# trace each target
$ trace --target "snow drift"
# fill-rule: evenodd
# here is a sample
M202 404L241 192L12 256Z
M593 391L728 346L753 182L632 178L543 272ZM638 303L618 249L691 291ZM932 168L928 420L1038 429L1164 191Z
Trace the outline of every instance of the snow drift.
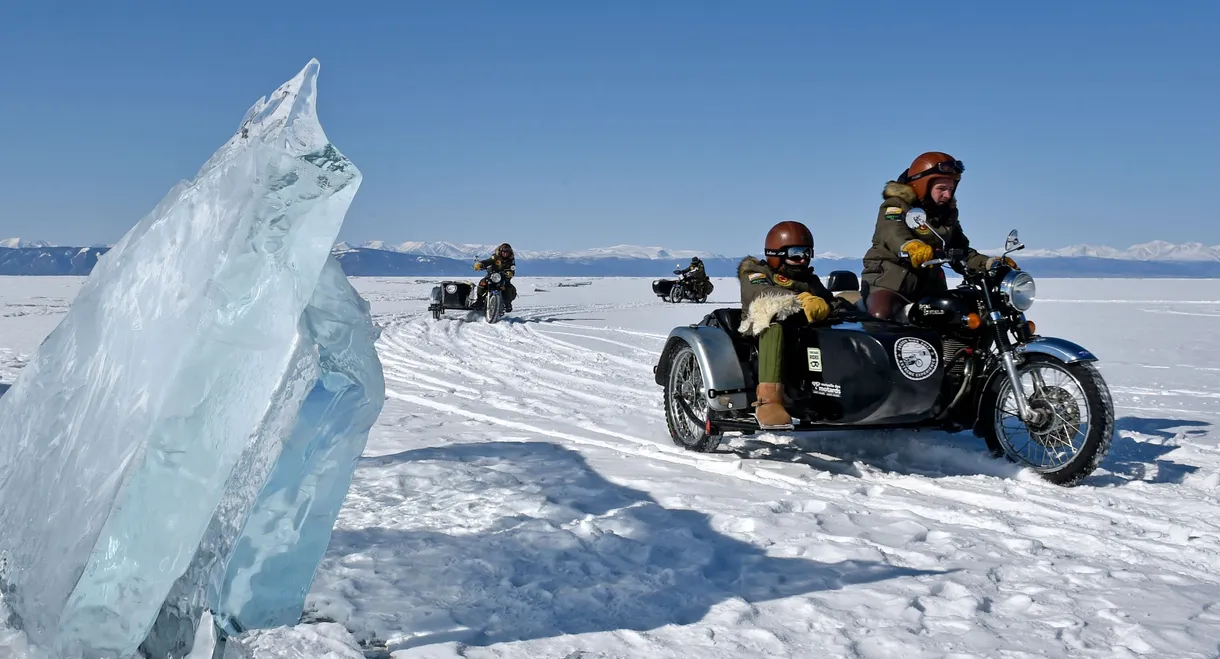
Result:
M362 175L326 138L315 112L318 61L312 60L299 74L250 108L238 131L205 163L193 181L180 183L99 262L66 315L0 402L0 521L0 586L16 620L33 642L60 655L131 657L149 632L172 587L196 607L214 604L235 547L245 538L266 565L273 556L308 562L350 478L353 462L384 399L367 308L327 259ZM245 524L252 509L264 517L300 513L297 530ZM300 452L322 448L321 456L278 463L284 443ZM315 565L291 569L290 592ZM286 497L282 483L295 478L306 486ZM268 484L269 474L293 471Z

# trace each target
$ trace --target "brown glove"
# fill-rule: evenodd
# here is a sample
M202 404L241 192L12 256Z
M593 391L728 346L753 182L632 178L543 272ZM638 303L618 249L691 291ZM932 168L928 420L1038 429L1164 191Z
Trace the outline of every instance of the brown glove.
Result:
M805 291L797 295L808 321L812 323L823 320L830 314L830 308L827 302L823 299Z
M920 240L911 240L902 245L901 250L908 254L908 259L913 266L918 268L924 263L933 258L933 251L932 247Z

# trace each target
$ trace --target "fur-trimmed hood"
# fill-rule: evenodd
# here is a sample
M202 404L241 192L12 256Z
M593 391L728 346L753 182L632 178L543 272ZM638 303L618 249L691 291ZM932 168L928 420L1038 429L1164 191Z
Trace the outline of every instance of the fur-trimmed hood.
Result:
M913 187L907 184L890 180L885 186L882 193L883 199L898 199L912 206L914 206L918 200L917 194Z
M739 264L737 268L737 276L740 278L744 276L747 268L758 268L760 267L769 269L769 265L765 262L753 256L746 256Z

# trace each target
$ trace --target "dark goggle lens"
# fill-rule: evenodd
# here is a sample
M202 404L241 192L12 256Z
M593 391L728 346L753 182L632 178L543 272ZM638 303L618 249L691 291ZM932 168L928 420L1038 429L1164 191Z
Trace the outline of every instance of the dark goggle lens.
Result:
M801 247L788 247L786 250L786 259L794 261L807 261L811 259L813 251L811 247L799 246Z
M959 174L964 173L965 169L963 162L960 159L955 161L943 161L936 164L933 169L938 172L942 173L951 174L955 173Z

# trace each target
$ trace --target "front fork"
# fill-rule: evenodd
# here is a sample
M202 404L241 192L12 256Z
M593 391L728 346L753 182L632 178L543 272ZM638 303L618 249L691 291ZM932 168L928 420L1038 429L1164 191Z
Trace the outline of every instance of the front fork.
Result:
M1017 369L1017 361L1016 356L1019 346L1005 340L1000 342L999 349L1002 363L1013 390L1020 419L1027 424L1041 422L1043 413L1033 409L1028 403L1023 385ZM991 314L993 322L998 329L1000 325L1000 315L997 311ZM1034 374L1036 391L1037 387L1038 374ZM998 332L1002 335L1002 329Z

